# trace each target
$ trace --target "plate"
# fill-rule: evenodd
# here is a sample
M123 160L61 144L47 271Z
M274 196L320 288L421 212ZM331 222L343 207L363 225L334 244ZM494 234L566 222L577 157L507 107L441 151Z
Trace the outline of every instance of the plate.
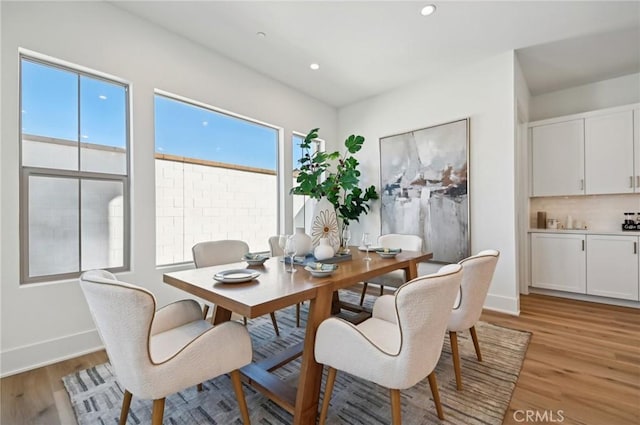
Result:
M380 248L381 247L377 247L371 246L369 248L369 252L372 252ZM364 246L360 246L357 248L361 251L365 251L368 249Z
M314 269L308 266L307 265L304 269L308 271L315 277L326 277L331 275L334 271L335 270L324 270L326 271Z
M255 270L243 269L231 269L233 270L228 270L217 273L212 277L219 282L228 283L238 283L247 282L256 278L261 274Z
M269 257L265 256L256 256L253 258L247 258L246 256L240 259L244 261L249 265L252 266L258 265L262 265Z
M377 251L378 254L383 258L393 258L399 253L397 252L391 252Z

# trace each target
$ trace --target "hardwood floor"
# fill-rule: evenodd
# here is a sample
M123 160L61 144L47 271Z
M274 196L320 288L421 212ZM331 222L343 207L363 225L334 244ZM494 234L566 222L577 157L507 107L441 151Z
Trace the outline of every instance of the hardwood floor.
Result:
M538 295L521 296L521 316L516 317L490 312L483 313L482 320L504 326L533 332L523 366L504 424L545 423L600 425L617 425L640 424L640 310L563 299ZM1 398L0 424L7 425L37 424L50 425L67 425L75 423L70 404L61 381L62 376L107 361L106 354L102 351L5 378L0 380ZM482 335L478 334L481 345Z

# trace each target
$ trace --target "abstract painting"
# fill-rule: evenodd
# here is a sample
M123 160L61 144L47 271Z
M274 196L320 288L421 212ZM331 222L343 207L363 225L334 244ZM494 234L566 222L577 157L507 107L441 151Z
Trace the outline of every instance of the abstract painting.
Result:
M398 233L422 236L425 251L433 253L433 261L453 263L470 256L468 174L469 118L386 137L380 138L381 172L381 234Z

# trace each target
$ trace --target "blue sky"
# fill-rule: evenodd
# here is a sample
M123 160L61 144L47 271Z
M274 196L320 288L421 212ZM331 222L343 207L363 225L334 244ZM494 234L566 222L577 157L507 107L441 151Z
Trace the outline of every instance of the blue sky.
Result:
M75 73L29 61L22 60L22 127L24 133L69 140L86 142L124 148L126 144L126 94L124 86L85 76L78 77ZM277 161L278 130L256 124L165 97L155 95L155 140L156 152L194 158L275 170ZM294 149L294 162L300 156L299 148ZM80 101L78 106L78 92L80 92Z

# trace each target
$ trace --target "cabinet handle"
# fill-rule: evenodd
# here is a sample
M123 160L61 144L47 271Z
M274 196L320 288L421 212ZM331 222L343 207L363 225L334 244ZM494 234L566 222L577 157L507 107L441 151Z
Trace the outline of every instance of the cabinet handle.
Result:
M630 188L633 188L633 176L630 176Z
M580 190L584 190L584 179L581 179L580 182Z
M637 175L636 178L636 188L640 189L640 175Z
M585 242L583 239L581 242L582 247L582 251L585 251Z
M634 254L637 254L637 242L632 243L634 244Z

